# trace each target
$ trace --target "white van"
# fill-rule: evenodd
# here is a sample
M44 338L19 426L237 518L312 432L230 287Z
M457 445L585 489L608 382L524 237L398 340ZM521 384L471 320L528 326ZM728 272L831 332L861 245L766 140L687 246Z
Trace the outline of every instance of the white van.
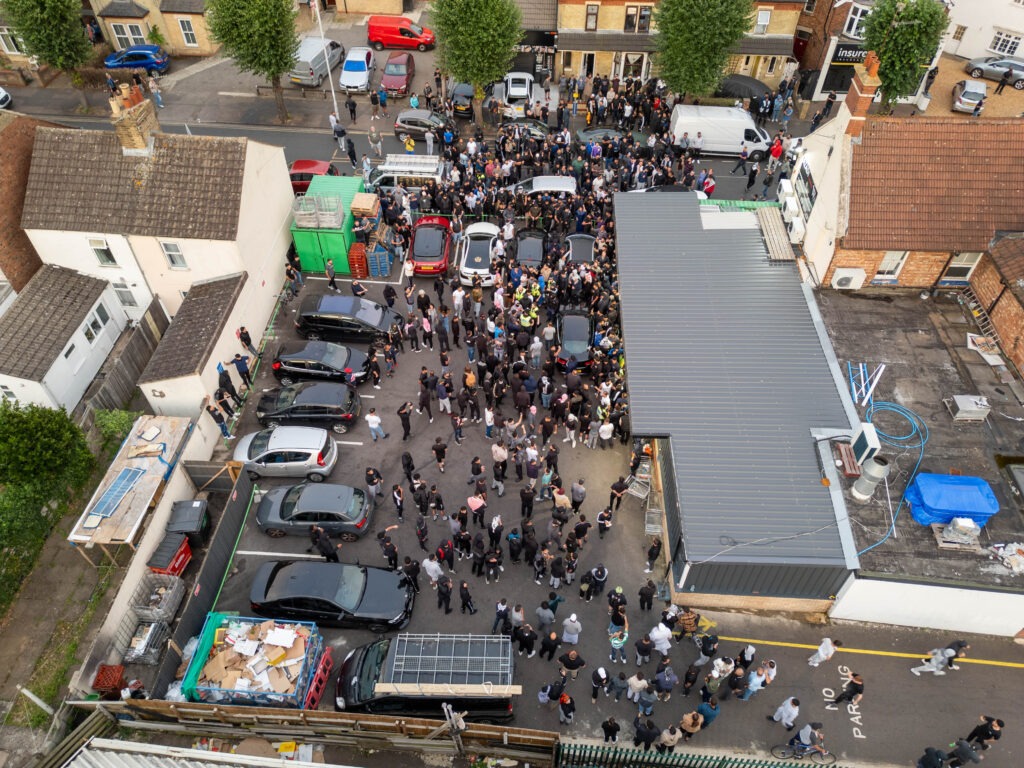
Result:
M442 159L437 156L423 156L399 154L388 154L382 163L370 171L367 187L368 191L384 190L389 191L400 183L407 191L420 190L430 179L439 185L442 180Z
M550 176L535 176L519 183L510 186L509 189L516 193L522 193L528 196L536 194L542 194L575 196L577 189L576 179L572 176L552 175Z
M338 65L345 53L345 49L342 44L332 39L315 36L306 36L301 39L297 49L295 63L290 73L290 81L296 85L318 87L325 78L329 77L331 69Z
M691 141L701 132L704 143L702 152L707 154L739 156L745 144L751 160L759 161L767 157L771 142L768 133L755 125L753 118L746 110L739 108L696 105L677 105L673 110L671 123L674 140L678 146L684 133L688 133Z

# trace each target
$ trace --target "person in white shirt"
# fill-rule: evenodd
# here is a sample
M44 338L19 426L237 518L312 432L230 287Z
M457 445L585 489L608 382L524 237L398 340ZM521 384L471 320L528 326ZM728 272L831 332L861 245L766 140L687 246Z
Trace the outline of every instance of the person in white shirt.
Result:
M781 722L785 727L787 731L793 730L795 726L795 721L799 714L800 701L794 697L790 697L785 700L777 709L774 715L766 716L768 720L776 722Z
M822 639L821 643L816 652L809 657L808 664L813 667L819 666L823 661L827 661L832 658L837 648L842 646L842 642L838 640L833 640L827 637Z

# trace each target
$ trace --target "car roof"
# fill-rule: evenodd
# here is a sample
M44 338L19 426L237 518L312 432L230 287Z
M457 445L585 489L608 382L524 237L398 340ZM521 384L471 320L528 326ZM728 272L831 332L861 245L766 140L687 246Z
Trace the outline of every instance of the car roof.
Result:
M290 449L299 449L318 450L323 446L328 434L324 429L310 427L288 426L280 426L271 430L271 435L268 444L268 450Z
M331 165L330 161L317 160L311 159L300 159L293 162L289 168L289 172L306 172L326 174Z
M394 61L407 61L412 59L412 54L408 52L400 51L392 51L388 56L387 63L390 63Z
M294 404L303 405L335 405L344 404L350 395L354 395L351 389L345 384L330 382L308 382L304 384L294 385L297 389Z
M499 227L489 222L477 222L470 225L465 229L464 234L466 236L470 236L478 234L485 234L492 237L498 235L500 231Z
M300 356L315 359L319 359L323 357L330 346L344 347L346 345L339 345L328 342L307 340L285 341L278 348L277 357L282 358L298 357Z
M161 49L158 45L150 44L140 44L138 45L133 45L121 51L121 53L138 52L145 52L155 54Z
M345 59L355 58L357 54L364 59L365 55L372 50L368 47L362 46L350 48Z
M296 512L311 511L344 511L347 507L355 493L355 488L346 485L331 483L305 483L296 505Z
M271 561L263 564L260 568L273 571L273 581L267 588L265 599L276 600L296 596L315 597L333 601L336 596L338 581L350 572L354 576L364 571L362 566L344 563L293 561ZM256 581L270 581L269 576L266 580L257 577Z
M528 229L524 228L516 232L516 238L520 239L528 237L540 239L544 239L545 235L544 231L536 229Z
M414 227L414 230L423 227L432 226L442 228L446 230L450 230L451 226L449 219L447 217L437 216L422 216L417 221Z
M434 114L432 111L424 109L407 109L399 113L399 121L403 118L414 117L424 118Z
M328 294L318 295L313 294L305 296L300 306L300 313L315 312L350 315L355 315L362 309L364 304L368 307L373 304L377 309L381 307L374 302L351 296Z
M974 91L987 91L987 83L983 81L972 79L965 79L958 82L964 84L965 90Z

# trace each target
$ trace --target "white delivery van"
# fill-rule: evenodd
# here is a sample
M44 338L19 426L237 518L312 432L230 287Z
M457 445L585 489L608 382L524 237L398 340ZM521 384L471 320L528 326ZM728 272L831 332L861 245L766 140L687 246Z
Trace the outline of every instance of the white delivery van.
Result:
M408 191L420 190L430 179L439 185L442 180L443 163L439 156L431 156L396 154L385 155L384 161L370 171L367 187L368 192L380 189L391 191L399 182Z
M771 143L768 133L755 125L753 118L746 110L740 108L696 105L677 105L673 110L671 123L674 140L678 145L684 133L688 133L691 141L701 132L704 142L702 153L708 154L738 156L745 143L751 160L759 161L767 157Z
M296 52L296 59L293 67L289 74L291 82L298 85L318 87L325 78L329 77L331 69L338 65L345 53L343 45L335 40L322 38L318 36L306 36L301 39Z
M535 176L507 187L515 193L522 193L528 196L538 194L545 194L559 196L574 196L577 190L576 179L571 176L563 176L554 175L550 176Z

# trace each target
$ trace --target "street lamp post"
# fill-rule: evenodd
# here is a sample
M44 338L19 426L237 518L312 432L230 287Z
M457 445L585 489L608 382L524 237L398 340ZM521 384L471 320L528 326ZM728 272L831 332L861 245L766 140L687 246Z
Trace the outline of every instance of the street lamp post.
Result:
M317 24L322 44L324 59L328 66L328 79L335 116L338 116L339 112L333 80L329 65L329 57L320 12L320 0L310 0L311 6L314 10L314 14Z

